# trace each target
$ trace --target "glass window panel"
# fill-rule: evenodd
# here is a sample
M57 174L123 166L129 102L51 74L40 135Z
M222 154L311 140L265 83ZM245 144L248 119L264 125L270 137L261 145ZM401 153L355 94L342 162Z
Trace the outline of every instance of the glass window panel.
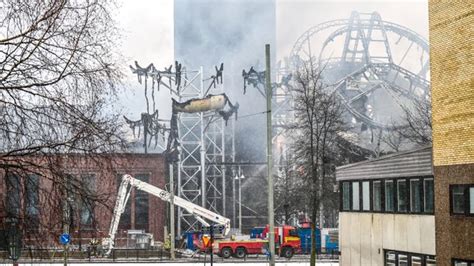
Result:
M470 187L469 190L469 194L470 210L470 214L474 214L474 187Z
M343 210L350 210L350 183L348 182L343 182L342 188L343 190Z
M385 181L385 210L388 212L393 212L394 210L394 186L393 181Z
M454 266L469 266L469 264L470 263L466 262L455 260L454 262Z
M81 225L85 225L89 226L92 225L94 214L94 210L95 204L94 206L93 198L95 195L96 184L96 180L95 175L91 174L81 175L82 188L84 193L82 197L80 213L80 221Z
M370 183L369 181L366 181L362 182L362 188L363 210L368 211L370 210Z
M408 266L408 258L406 254L398 254L398 266Z
M453 186L452 189L452 199L453 213L458 214L463 214L465 213L464 194L464 187L462 186Z
M138 229L143 229L147 230L148 228L149 205L149 194L143 191L137 190L135 190L135 228ZM149 182L149 178L148 175L137 175L136 178L137 179L144 182Z
M418 179L414 180L410 180L410 199L411 203L410 204L410 208L411 212L420 212L421 210L421 189L420 180Z
M398 208L397 208L399 212L406 212L407 210L407 187L406 180L397 180L397 190Z
M426 256L426 266L434 266L436 265L436 261L435 257L431 256Z
M433 213L434 207L434 186L433 179L424 179L424 212L429 213Z
M355 210L360 210L359 197L359 182L352 182L352 209Z
M28 224L28 229L37 229L39 225L39 177L36 175L31 175L26 177L25 191L26 189L25 198L25 212Z
M411 266L422 266L422 257L417 255L412 255L411 258Z
M381 181L374 181L373 184L373 210L376 211L381 211L382 209L382 201L381 203L382 196Z
M385 265L394 266L396 265L396 256L395 252L389 251L387 253L386 251L385 264Z
M8 174L6 180L7 193L6 204L6 208L7 216L9 217L18 218L20 213L20 178L16 175L12 174Z

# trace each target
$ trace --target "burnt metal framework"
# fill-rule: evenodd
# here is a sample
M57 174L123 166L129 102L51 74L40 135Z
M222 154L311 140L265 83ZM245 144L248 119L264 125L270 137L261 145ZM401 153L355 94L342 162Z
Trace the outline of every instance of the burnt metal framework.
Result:
M224 163L226 155L226 138L234 138L233 134L226 133L226 121L229 117L225 118L215 110L201 112L183 112L177 113L178 148L179 152L177 163L177 195L191 202L215 212L220 213L225 216L225 189L226 176ZM210 95L220 94L224 92L223 75L223 65L216 69L216 73L205 80L202 67L198 70L188 70L176 61L175 67L171 66L163 71L158 70L151 64L144 69L135 62L135 68L131 66L132 72L138 76L138 80L141 84L144 78L145 95L150 88L153 101L153 113L150 115L147 94L147 113L142 114L141 120L135 121L127 120L132 128L136 126L153 125L147 118L154 119L158 121L167 121L158 119L158 113L155 107L154 95L155 85L159 89L164 87L180 102L195 99L202 99ZM182 231L197 229L199 223L193 216L178 207L177 218L177 234L180 235ZM170 128L163 130L164 125L160 124L160 133L170 132ZM145 140L145 150L149 141ZM147 85L151 80L151 88ZM147 132L146 128L142 129Z
M352 127L354 132L360 135L373 130L381 131L389 131L395 126L404 126L400 120L403 110L412 108L413 98L429 100L430 94L429 67L429 48L427 40L413 31L403 26L383 20L377 12L369 13L352 12L350 18L325 22L311 28L297 39L290 56L294 68L298 68L303 62L310 62L320 67L324 68L323 77L342 101L347 110L346 120ZM381 97L385 101L378 101Z
M288 59L285 59L283 63L280 61L277 65L274 74L276 82L272 82L272 143L274 147L273 152L273 157L276 164L273 164L277 167L281 167L284 162L290 136L287 134L289 128L293 122L294 118L291 83L292 76L290 66ZM266 97L264 88L265 84L265 71L258 71L252 67L247 71L243 70L242 74L244 82L244 95L250 85L260 93L262 97Z

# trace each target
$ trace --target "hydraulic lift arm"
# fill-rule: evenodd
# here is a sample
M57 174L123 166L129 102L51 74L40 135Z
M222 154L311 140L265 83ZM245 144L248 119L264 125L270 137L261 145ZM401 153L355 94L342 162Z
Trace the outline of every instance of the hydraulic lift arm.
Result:
M117 231L121 215L124 212L126 204L130 195L131 190L133 187L140 190L155 196L166 202L171 202L170 193L157 187L142 181L136 179L129 175L124 175L118 191L116 202L108 236L103 243L106 250L106 255L109 255L114 245L115 235ZM230 230L230 219L208 210L200 206L176 196L174 196L174 203L175 205L184 209L189 213L194 215L197 220L201 222L205 227L210 225L206 220L224 227L224 235L228 234Z

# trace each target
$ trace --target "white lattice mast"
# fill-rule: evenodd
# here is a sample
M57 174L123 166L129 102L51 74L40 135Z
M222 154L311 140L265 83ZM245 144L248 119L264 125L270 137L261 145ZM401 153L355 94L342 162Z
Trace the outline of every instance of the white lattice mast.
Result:
M225 122L223 118L214 111L197 113L180 113L178 117L178 121L180 152L178 164L178 195L190 201L210 210L221 213L225 210L225 172L221 163L225 161ZM183 80L185 85L179 92L178 97L180 102L184 102L191 99L204 98L212 94L220 94L224 93L224 83L212 85L204 83L210 79L204 79L202 66L199 71L188 71ZM182 231L197 230L198 222L194 217L178 209L178 235ZM222 205L222 211L219 210Z
M294 122L293 100L291 92L291 81L292 74L286 59L283 65L279 63L275 73L276 81L273 86L272 109L272 119L273 135L272 142L274 146L273 152L275 164L276 168L281 166L281 159L287 160L286 155L292 141L291 136L289 133L289 129Z

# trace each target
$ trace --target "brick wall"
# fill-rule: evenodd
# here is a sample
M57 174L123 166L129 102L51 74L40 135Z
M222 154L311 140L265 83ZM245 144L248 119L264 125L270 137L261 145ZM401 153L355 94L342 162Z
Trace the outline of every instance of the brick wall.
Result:
M79 214L76 213L75 227L70 229L74 244L83 243L88 243L91 237L100 238L107 235L115 203L117 190L120 180L120 176L124 174L139 175L147 175L149 183L161 188L165 188L165 158L160 154L111 154L93 158L75 154L69 155L56 156L55 158L46 160L40 156L28 159L39 164L54 161L54 166L64 173L79 177L86 175L94 175L94 181L93 186L99 199L94 208L94 225L89 228L80 228L80 223L78 222ZM58 242L58 236L61 232L62 215L61 204L57 204L63 198L54 186L54 176L44 172L44 176L39 179L39 213L40 225L38 229L33 231L23 230L30 233L24 235L24 244L53 246ZM163 241L163 228L165 224L166 204L152 195L148 195L148 224L144 225L145 232L153 234L155 240ZM117 236L119 243L125 243L127 229L138 229L135 220L136 207L134 198L136 193L133 189L130 197L131 207L131 222L120 227ZM0 173L0 220L0 230L6 213L4 208L6 200L5 173ZM25 205L24 195L21 195L21 211L20 218L24 215ZM24 193L24 181L20 181L22 185L20 193Z
M430 45L433 131L433 158L435 182L435 220L437 265L451 265L451 258L474 260L474 217L450 215L450 203L449 186L453 184L474 184L474 25L474 1L453 0L455 1L429 1Z
M433 148L434 166L474 163L474 26L474 1L430 1L429 5L431 80L432 89L433 125Z

